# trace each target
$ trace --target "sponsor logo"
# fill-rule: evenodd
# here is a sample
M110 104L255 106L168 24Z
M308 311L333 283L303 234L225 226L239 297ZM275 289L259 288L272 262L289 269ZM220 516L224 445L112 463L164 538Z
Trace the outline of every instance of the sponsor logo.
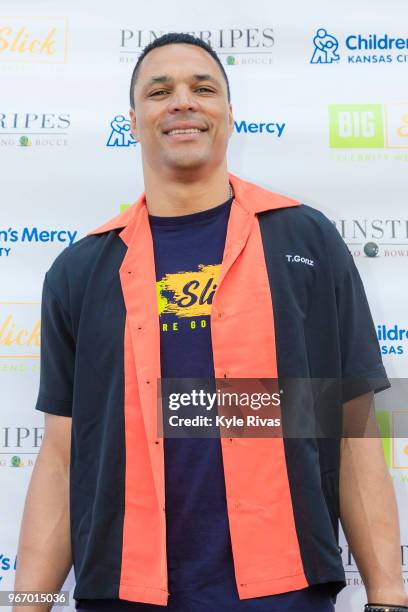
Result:
M251 134L258 133L273 134L279 138L281 137L286 126L286 123L262 122L248 122L244 120L239 121L234 121L234 129L237 134L247 133Z
M351 105L343 104L341 105L329 105L329 144L331 148L384 148L384 128L382 104L361 104Z
M408 102L398 104L362 104L352 105L348 104L336 105L329 105L329 144L331 148L370 148L403 149L408 148Z
M44 427L34 427L9 426L0 428L0 467L20 468L25 467L34 467L35 459L42 442L44 431Z
M38 359L40 346L40 333L39 302L0 302L0 358L16 359L21 358L29 358Z
M30 112L29 113L17 112L8 113L0 112L0 146L17 146L22 147L41 146L60 147L67 146L68 142L69 129L71 125L70 115L66 113L52 113Z
M337 38L327 32L327 30L323 28L319 28L316 33L313 39L314 49L310 62L313 64L322 63L326 64L339 61L340 57L337 52L339 44Z
M137 143L132 134L130 128L130 120L123 115L115 116L110 125L111 129L109 135L106 146L111 147L127 147L136 145ZM268 121L262 122L253 122L244 120L234 121L234 130L238 135L247 134L262 134L273 135L281 139L287 123L281 122L272 122Z
M15 571L16 569L17 556L13 557L8 555L7 553L1 552L0 553L0 572ZM0 575L0 583L4 577L8 578L7 577L7 575L3 576L4 575Z
M397 257L408 257L408 219L382 218L372 219L360 218L358 219L343 219L333 220L334 224L345 241L354 257L365 257L373 259L380 257L396 258Z
M67 19L63 17L50 17L27 16L23 17L0 17L0 62L8 62L31 63L35 62L48 63L65 63L67 59Z
M111 147L127 147L132 146L137 144L137 142L132 135L131 130L130 120L123 115L116 115L110 124L111 130L107 141L106 146Z
M408 470L408 439L403 437L399 437L398 432L407 432L408 416L408 410L396 410L390 411L380 410L376 410L376 417L382 439L385 458L387 465L390 469L401 470ZM401 482L408 484L408 474L401 474Z
M354 586L359 587L364 584L362 580L352 553L350 547L346 541L343 541L339 547L339 549L342 559L343 566L346 574L346 580L347 586ZM406 582L408 577L405 577L408 572L408 544L401 544L401 569L404 576L404 582Z
M189 31L188 33L192 34L208 43L218 54L223 64L230 66L241 65L273 64L273 55L276 39L273 28L269 27L253 27L251 28L228 28L211 30ZM167 32L167 30L142 30L123 27L120 31L120 63L134 63L137 57L145 46Z
M341 40L337 33L329 32L326 28L320 27L316 31L313 37L313 47L310 64L330 64L344 62L351 64L386 64L391 63L404 64L408 63L408 38L391 35L387 33L349 33Z
M301 255L295 255L287 254L285 256L288 262L293 263L300 263L305 264L311 267L314 267L314 260L300 256Z
M408 328L401 327L397 324L392 325L378 324L377 327L377 337L380 343L381 353L384 355L405 355L407 352Z
M34 227L25 227L18 229L10 227L6 229L0 229L0 257L9 257L12 253L13 245L20 243L60 243L69 246L74 242L78 234L77 230L59 229L49 229Z

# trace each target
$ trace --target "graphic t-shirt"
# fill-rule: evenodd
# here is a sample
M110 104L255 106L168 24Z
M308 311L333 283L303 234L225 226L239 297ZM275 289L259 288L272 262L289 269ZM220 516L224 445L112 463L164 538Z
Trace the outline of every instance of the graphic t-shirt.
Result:
M300 612L333 612L333 604L325 585L315 586L285 594L240 600L236 587L227 511L221 443L219 438L172 438L164 437L168 577L170 594L167 607L114 600L82 600L80 608L98 608L127 611L135 610L156 611L167 609L173 612L207 612L211 609L221 612L243 611L282 612L293 610ZM221 266L232 199L207 211L174 217L149 216L154 246L161 354L161 374L163 379L214 379L214 372L210 323L211 306Z
M236 610L268 612L290 610L294 606L299 610L328 611L334 609L325 587L316 587L282 595L240 600L236 588L227 512L221 445L219 438L190 438L164 438L168 570L169 584L169 609L199 612L213 608L220 612ZM210 322L211 307L223 256L229 216L232 199L216 207L202 212L175 217L149 216L154 248L160 323L161 363L162 378L185 378L208 379L214 377Z

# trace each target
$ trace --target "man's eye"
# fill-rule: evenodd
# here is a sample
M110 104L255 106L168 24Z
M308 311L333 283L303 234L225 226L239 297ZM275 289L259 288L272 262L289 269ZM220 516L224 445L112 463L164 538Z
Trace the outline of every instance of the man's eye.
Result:
M156 96L164 93L164 94L168 93L167 90L159 90L157 91L156 91L150 94L150 96Z
M214 93L214 89L213 91L212 89L208 87L203 86L196 89L199 91L202 91L212 93Z

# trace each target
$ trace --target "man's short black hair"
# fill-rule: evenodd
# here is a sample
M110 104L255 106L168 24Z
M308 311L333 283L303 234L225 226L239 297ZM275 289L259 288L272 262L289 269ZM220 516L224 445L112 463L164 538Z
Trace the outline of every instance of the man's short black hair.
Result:
M203 49L216 61L223 75L226 82L227 88L228 101L230 102L230 90L228 78L224 68L218 56L212 47L207 43L201 39L190 34L184 33L171 32L161 36L150 43L144 48L135 65L132 75L130 89L130 104L132 109L134 109L134 89L140 68L141 63L148 53L154 49L171 44L187 44L194 45Z

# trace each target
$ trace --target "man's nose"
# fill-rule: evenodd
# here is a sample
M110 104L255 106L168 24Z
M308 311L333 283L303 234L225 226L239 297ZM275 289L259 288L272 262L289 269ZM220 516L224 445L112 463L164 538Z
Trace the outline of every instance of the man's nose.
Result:
M191 110L196 110L196 103L194 97L189 89L185 88L180 88L174 92L171 101L170 108L170 112L184 111Z

